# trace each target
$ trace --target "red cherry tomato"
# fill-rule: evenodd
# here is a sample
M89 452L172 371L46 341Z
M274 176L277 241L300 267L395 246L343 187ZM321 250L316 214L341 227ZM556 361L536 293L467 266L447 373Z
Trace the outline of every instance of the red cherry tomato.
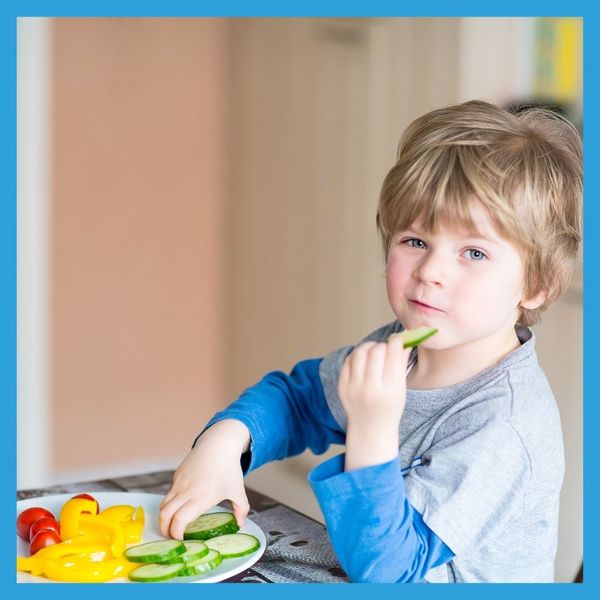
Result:
M39 531L46 530L50 530L60 535L60 526L57 520L53 518L47 517L43 517L33 522L30 529L29 539L32 540Z
M51 530L41 530L35 535L31 541L30 546L30 554L33 555L44 547L56 544L62 541L59 535L55 532Z
M31 526L33 522L43 517L48 517L54 519L54 515L49 511L41 507L33 507L26 509L19 514L16 523L18 536L27 541L30 541L29 536Z
M100 513L100 509L98 501L92 496L86 493L76 495L71 499L76 498L80 498L85 499L96 502L96 514ZM81 514L92 514L87 511L85 511Z

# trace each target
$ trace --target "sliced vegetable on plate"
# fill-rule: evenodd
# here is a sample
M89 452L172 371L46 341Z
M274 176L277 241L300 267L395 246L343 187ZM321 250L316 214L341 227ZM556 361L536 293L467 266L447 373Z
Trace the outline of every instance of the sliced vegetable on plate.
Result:
M172 540L145 543L128 548L123 555L131 561L139 563L147 563L130 572L129 579L137 582L154 582L165 581L171 578L206 574L218 566L226 559L242 557L257 551L260 547L260 541L255 536L239 532L239 527L233 514L229 512L215 512L202 515L187 525L184 534L184 541Z
M210 549L205 556L186 562L182 571L178 572L177 576L193 576L208 573L222 563L223 558L219 552L213 549Z
M185 553L186 548L183 542L176 540L159 541L149 542L130 547L126 550L124 554L127 559L132 562L155 563L159 563L167 561Z
M209 553L209 548L201 541L190 541L183 541L186 551L172 559L168 559L162 562L190 562L203 557Z
M41 531L45 530L54 531L58 536L60 533L60 526L57 520L52 517L42 517L33 522L30 529L29 539L32 541L36 534Z
M90 494L80 494L68 499L62 506L58 522L51 512L41 507L28 508L21 512L17 520L17 533L26 540L23 534L28 523L31 536L30 557L17 556L17 570L30 573L36 576L43 575L53 580L73 582L102 582L126 575L136 566L122 556L127 542L140 542L144 522L144 513L142 507L126 506L116 506L105 516L99 513L99 502Z
M258 539L252 535L241 533L228 534L212 538L205 542L209 549L217 550L221 554L224 559L244 556L257 550L260 546Z
M239 532L239 527L233 514L228 512L205 513L188 524L184 531L184 539L206 540L221 535Z
M185 564L182 561L181 563L159 564L150 563L139 567L129 573L129 579L138 582L151 582L149 583L164 581L174 577L185 568Z
M248 519L242 534L232 512L218 510L201 515L187 526L186 531L193 537L179 541L162 537L158 528L158 516L161 497L157 494L103 492L96 498L88 494L69 495L65 494L44 497L40 502L49 502L44 506L35 506L28 500L18 501L17 535L17 582L43 579L64 582L107 582L121 577L136 582L160 582L175 578L180 581L209 582L221 581L243 571L258 560L266 545L265 533ZM126 503L130 498L138 500L137 507ZM146 509L150 519L146 532ZM118 498L122 503L110 501Z
M30 507L20 513L17 518L16 526L18 535L23 539L30 542L30 530L33 523L39 519L44 518L55 518L51 512L41 507Z

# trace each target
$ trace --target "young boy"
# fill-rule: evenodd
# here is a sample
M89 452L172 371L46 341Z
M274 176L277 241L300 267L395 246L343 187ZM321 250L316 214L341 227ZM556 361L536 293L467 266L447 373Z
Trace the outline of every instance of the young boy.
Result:
M384 180L376 219L386 259L387 295L397 320L375 331L356 346L346 346L324 357L298 363L289 375L273 371L210 420L175 473L173 484L160 507L161 533L181 539L186 524L223 499L231 499L237 521L242 524L249 510L242 476L266 462L298 454L308 447L319 454L332 443L345 443L346 453L324 462L309 473L309 481L321 507L336 555L352 582L551 582L557 542L558 512L564 465L560 417L550 386L536 359L534 335L529 327L560 294L571 272L580 244L582 181L581 140L575 128L559 115L536 108L516 114L479 100L430 112L411 123L400 141L397 161ZM411 351L403 349L401 336L388 337L393 333L423 325L436 327L439 332Z

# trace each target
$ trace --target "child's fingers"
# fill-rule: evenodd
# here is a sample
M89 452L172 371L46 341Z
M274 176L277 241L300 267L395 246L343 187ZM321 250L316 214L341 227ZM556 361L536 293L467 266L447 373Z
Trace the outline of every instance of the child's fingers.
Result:
M160 505L159 516L159 530L163 536L168 537L169 535L169 530L172 516L182 503L183 502L183 498L177 503L177 496L173 496L167 500L167 496Z
M193 498L182 504L173 514L170 520L168 531L168 533L172 538L182 540L185 528L192 521L212 507L214 503L201 502L197 499Z
M404 341L401 335L397 335L390 338L387 344L387 351L385 359L384 372L384 378L402 378L406 376L406 370L411 348L404 349Z
M233 512L239 527L243 525L250 510L250 506L247 498L245 492L242 492L240 496L234 499L233 497L231 500L232 502Z
M174 487L173 485L164 497L159 506L159 509L162 510L164 506L166 506L170 501L176 494Z
M175 512L185 503L186 499L183 495L175 495L166 501L164 499L159 511L159 529L162 535L169 538L170 527L172 518Z
M355 347L351 354L348 356L347 360L349 363L349 380L362 381L365 375L365 369L367 362L369 350L376 345L375 342L366 342Z
M387 345L383 343L375 344L369 348L369 349L365 366L365 379L371 382L381 382L384 372L384 367L386 359Z

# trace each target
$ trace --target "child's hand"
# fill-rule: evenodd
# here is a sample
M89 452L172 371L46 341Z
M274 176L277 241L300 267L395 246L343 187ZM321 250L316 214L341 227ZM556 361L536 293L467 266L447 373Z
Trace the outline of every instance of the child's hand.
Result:
M404 409L406 390L406 371L410 348L404 349L402 336L392 336L388 343L367 342L357 346L346 359L342 367L338 384L338 392L349 421L359 423L365 427L371 425L376 426L393 423L398 426Z
M196 445L184 459L175 472L172 486L160 505L159 525L162 536L182 539L185 527L196 518L223 500L228 499L232 501L234 514L239 526L243 524L250 508L245 491L240 459L241 455L248 445L249 432L241 422L228 420L216 423L201 436Z
M373 464L378 464L394 458L398 450L398 430L401 417L404 410L406 393L406 370L410 349L403 349L403 340L401 336L394 336L386 343L367 342L356 347L346 359L342 367L338 384L338 392L348 418L348 425L346 439L346 471Z

